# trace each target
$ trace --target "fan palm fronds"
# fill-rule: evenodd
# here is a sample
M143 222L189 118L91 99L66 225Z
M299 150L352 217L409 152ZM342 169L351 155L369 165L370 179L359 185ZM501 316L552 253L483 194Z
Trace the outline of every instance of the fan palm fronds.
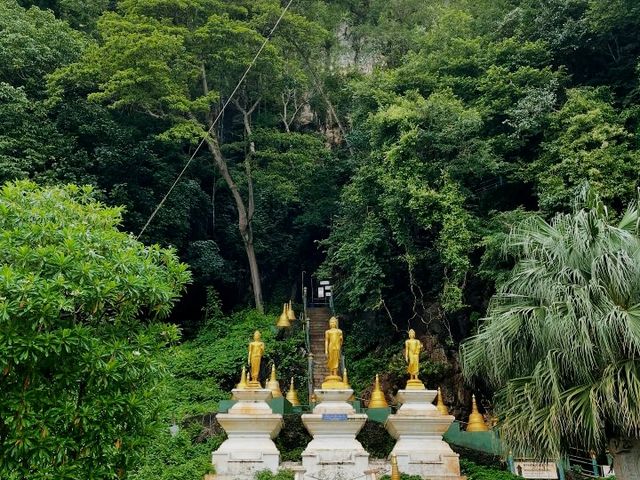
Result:
M515 454L556 459L562 457L570 446L597 450L602 449L613 438L639 439L640 435L640 215L636 203L630 206L618 222L598 198L585 189L572 214L559 214L549 222L539 217L532 217L513 229L505 245L505 252L517 260L510 276L492 299L481 330L461 346L463 370L468 379L481 378L496 390L496 413L500 420L502 438Z

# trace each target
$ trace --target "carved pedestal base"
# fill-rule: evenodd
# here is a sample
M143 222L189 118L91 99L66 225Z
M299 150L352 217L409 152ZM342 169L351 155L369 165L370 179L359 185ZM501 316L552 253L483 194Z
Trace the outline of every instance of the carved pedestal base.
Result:
M313 413L302 415L302 421L313 438L302 454L302 465L304 472L299 472L298 477L307 480L341 480L364 479L369 478L369 455L355 438L368 417L364 414L356 414L354 408L347 401L353 393L353 389L315 389L315 395L319 402L314 408Z
M391 453L396 455L400 472L405 474L416 475L433 480L458 480L464 478L460 476L459 456L442 440L442 436L455 418L450 415L442 415L432 403L437 393L435 390L417 390L402 390L398 392L397 398L402 405L396 414L389 416L385 426L391 435L397 440Z
M237 401L226 414L218 414L217 419L226 432L228 437L212 455L212 462L216 469L216 480L253 480L257 472L268 469L274 473L278 471L280 455L272 439L276 437L283 425L282 415L273 413L266 401L271 398L271 391L264 389L234 389L233 396Z

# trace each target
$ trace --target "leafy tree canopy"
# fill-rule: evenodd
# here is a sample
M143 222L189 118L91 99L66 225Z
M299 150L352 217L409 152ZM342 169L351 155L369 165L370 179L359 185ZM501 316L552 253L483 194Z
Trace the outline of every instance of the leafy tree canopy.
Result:
M159 347L177 338L176 327L156 323L167 316L190 277L185 264L179 262L174 252L156 246L146 247L127 234L118 230L122 212L117 208L107 208L95 200L91 188L73 186L41 188L29 181L5 184L0 191L0 211L2 258L0 269L0 379L3 393L0 403L0 474L3 478L72 479L122 476L134 464L147 435L153 430L158 400L155 396L157 382L163 374L155 356Z
M568 207L571 203L575 189L586 180L599 192L603 200L609 201L632 198L637 188L637 179L634 173L640 169L640 154L635 147L636 140L625 124L625 119L612 105L607 89L596 89L587 88L567 90L567 100L560 110L550 115L547 135L548 141L543 143L543 152L532 166L539 180L538 193L541 208L547 211L551 211Z
M24 86L28 92L40 96L44 95L45 76L56 69L76 59L82 52L86 44L83 35L69 27L65 22L55 19L52 13L35 8L25 10L19 6L15 0L6 0L0 6L0 81L9 82L16 86Z

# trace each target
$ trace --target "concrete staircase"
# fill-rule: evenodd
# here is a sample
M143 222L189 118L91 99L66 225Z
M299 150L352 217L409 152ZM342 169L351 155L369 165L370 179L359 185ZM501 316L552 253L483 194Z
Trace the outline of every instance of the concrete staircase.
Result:
M331 310L327 307L311 307L307 309L307 313L310 320L310 326L309 330L310 336L311 352L314 357L313 382L315 388L320 388L323 381L328 374L326 363L326 356L324 352L324 332L329 328L328 321L331 316Z

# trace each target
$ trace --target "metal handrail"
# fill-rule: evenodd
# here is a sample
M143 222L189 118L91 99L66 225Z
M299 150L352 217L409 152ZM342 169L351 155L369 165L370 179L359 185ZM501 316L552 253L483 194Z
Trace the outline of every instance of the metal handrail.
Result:
M315 360L311 350L310 327L310 319L308 315L308 307L313 306L318 306L329 307L331 316L336 316L333 292L328 296L324 297L322 302L317 301L314 296L313 274L309 279L311 283L311 292L309 292L305 283L305 277L306 271L301 271L302 302L303 306L301 319L305 329L305 345L308 357L308 387L309 399L311 399L313 394L313 373ZM345 366L344 355L341 355L340 364L343 373ZM307 297L309 293L311 293L310 302Z
M314 362L313 355L311 351L310 330L310 319L307 312L307 287L303 285L302 292L302 299L303 307L301 320L303 323L305 330L305 344L307 352L307 376L308 396L308 400L310 403L313 393L313 374Z
M302 299L303 309L301 313L301 321L304 326L305 330L305 346L308 352L312 351L311 350L310 335L310 331L309 318L307 314L307 301L306 297L307 293L307 288L303 286L303 290Z
M333 290L331 291L331 295L329 298L329 305L332 317L333 316L335 316L335 312Z

